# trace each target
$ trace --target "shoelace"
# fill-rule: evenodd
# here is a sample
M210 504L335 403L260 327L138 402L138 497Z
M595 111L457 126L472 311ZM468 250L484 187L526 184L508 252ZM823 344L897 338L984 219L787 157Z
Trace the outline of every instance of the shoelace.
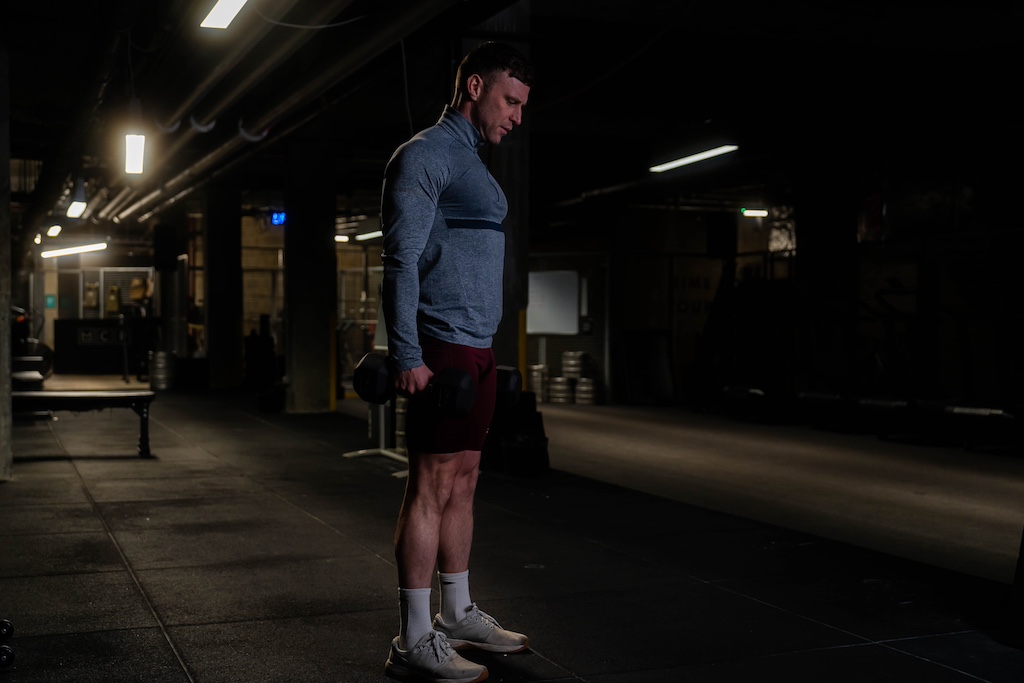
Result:
M415 649L418 651L424 650L429 648L438 662L444 661L453 652L452 648L444 635L435 631L430 633L427 642Z
M486 624L493 629L494 628L501 629L501 627L493 617L479 609L474 601L468 611L469 613L467 618L476 621L480 621Z

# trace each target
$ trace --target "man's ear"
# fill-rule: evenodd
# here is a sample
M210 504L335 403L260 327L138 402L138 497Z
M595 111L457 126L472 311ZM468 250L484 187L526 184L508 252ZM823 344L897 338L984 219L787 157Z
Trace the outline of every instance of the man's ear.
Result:
M477 74L471 74L466 82L466 91L472 101L479 99L483 89L483 79Z

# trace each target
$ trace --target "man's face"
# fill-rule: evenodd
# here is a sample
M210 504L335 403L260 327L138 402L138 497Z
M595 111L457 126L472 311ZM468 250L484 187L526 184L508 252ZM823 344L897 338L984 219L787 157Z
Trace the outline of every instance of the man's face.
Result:
M505 72L495 77L489 84L482 86L476 102L474 123L484 140L490 144L497 145L515 127L522 124L523 109L528 99L530 87Z

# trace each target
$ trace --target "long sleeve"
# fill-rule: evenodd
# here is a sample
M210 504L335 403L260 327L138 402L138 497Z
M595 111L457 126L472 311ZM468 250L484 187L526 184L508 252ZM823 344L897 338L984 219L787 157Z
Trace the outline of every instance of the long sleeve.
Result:
M422 364L417 327L417 315L420 296L420 262L438 213L438 201L444 185L443 173L428 153L430 149L414 142L400 148L389 163L385 175L382 203L384 250L383 308L389 343L389 353L398 370L406 370Z

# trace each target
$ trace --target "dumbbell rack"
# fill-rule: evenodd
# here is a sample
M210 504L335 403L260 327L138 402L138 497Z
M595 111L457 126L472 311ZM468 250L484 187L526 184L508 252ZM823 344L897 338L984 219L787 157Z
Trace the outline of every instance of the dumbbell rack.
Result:
M409 459L404 455L393 450L387 448L385 429L387 407L391 402L377 405L377 411L376 430L378 434L378 448L362 449L343 453L342 457L349 458L378 455L379 456L387 457L407 465ZM404 471L396 472L391 475L400 478L405 477L409 474L407 469Z
M12 665L15 657L14 650L5 643L13 637L14 629L10 621L4 619L0 619L0 669L5 669Z

